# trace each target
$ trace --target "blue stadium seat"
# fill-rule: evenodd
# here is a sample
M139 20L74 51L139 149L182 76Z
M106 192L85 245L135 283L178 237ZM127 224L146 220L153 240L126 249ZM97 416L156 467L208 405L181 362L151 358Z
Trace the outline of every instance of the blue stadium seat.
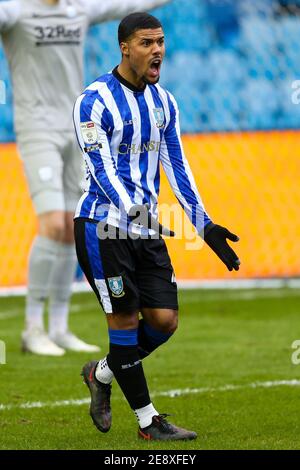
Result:
M260 129L271 128L280 109L280 104L275 84L265 79L256 79L258 80L249 79L246 84L246 85L241 94L241 107L247 114L249 122L249 128Z
M194 53L178 52L164 62L162 69L163 80L166 86L176 86L176 83L183 77L187 87L196 84L200 85L204 81L211 79L211 74L209 74L210 63L207 63L201 55Z
M238 52L226 49L215 48L209 56L211 76L211 80L218 81L225 83L234 84L234 86L238 83L242 82L245 78L245 66L243 58L238 54Z
M190 133L195 132L195 122L198 129L200 129L203 98L203 96L198 88L194 88L192 93L187 93L187 88L184 82L177 82L177 85L171 91L174 95L178 103L180 111L180 121L182 129L186 132Z

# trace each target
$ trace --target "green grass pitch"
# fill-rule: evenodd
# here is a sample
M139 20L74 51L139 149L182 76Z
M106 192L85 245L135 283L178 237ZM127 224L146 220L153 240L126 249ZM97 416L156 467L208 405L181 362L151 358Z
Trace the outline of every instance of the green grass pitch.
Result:
M145 442L138 440L136 422L116 383L113 384L112 408L113 412L113 426L108 434L100 434L91 423L87 404L70 404L69 400L83 400L90 396L79 375L83 363L93 358L89 354L67 353L63 358L49 358L20 353L20 335L23 325L24 298L0 298L0 340L6 341L7 363L0 366L0 449L146 449L182 450L205 449L298 449L300 440L300 422L299 418L300 400L300 365L293 365L291 361L293 340L300 339L300 292L296 290L276 290L202 291L180 291L180 328L169 342L144 361L144 367L155 406L161 413L171 413L170 421L196 431L199 439L191 442L165 443ZM71 330L87 341L101 344L103 356L107 350L107 335L104 315L98 306L94 294L75 294L72 299ZM162 394L172 390L181 390L173 397Z

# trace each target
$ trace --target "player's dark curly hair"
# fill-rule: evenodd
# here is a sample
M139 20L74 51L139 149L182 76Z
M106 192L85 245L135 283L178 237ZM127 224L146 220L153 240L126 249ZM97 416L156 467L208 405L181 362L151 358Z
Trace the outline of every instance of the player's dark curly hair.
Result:
M124 18L119 25L118 32L118 38L119 44L125 41L135 32L141 29L154 29L161 28L162 26L159 20L155 17L145 12L137 12L129 15Z

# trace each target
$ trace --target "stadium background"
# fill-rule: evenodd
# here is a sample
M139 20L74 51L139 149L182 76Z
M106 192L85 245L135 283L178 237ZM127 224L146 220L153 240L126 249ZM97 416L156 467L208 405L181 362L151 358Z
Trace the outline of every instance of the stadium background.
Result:
M299 180L300 172L300 148L299 139L300 107L292 102L293 82L300 78L299 39L300 35L299 2L267 0L175 0L169 5L155 12L163 22L166 35L167 55L163 69L162 83L174 94L179 104L185 149L207 208L212 218L240 235L241 240L237 249L243 263L235 278L292 277L300 275L300 220L299 216L300 198ZM36 222L14 141L12 107L12 90L8 71L2 48L0 46L0 79L6 83L6 105L0 104L0 250L1 254L0 273L0 287L26 284L26 270L28 251L36 229ZM116 42L116 22L91 28L86 46L86 83L91 81L117 64L120 56ZM195 260L195 252L184 250L185 240L168 241L177 276L181 279L219 279L232 277L231 273L226 273L221 263L204 247ZM163 180L161 202L175 202L168 185Z

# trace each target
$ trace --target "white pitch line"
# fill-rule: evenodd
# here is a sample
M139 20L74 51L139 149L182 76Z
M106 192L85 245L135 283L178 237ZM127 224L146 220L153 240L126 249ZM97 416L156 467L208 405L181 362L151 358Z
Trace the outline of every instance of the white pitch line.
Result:
M155 392L150 395L153 397L165 397L174 398L187 395L233 391L245 389L255 389L262 388L266 389L284 386L293 387L300 387L300 380L294 379L292 380L283 380L249 383L251 384L238 385L228 384L223 386L217 387L190 388L182 389L177 389L166 391ZM83 399L73 399L50 402L29 402L17 405L9 404L0 404L0 411L5 411L15 409L26 409L49 408L69 406L79 406L89 404L91 399L85 398Z
M0 320L4 320L12 318L15 318L21 316L22 312L15 310L17 311L11 310L13 311L4 312L0 312Z
M293 387L300 386L300 380L293 379L293 380L270 381L264 382L256 382L248 384L242 385L236 385L228 384L224 386L212 388L211 387L207 387L191 389L188 388L184 389L172 390L164 392L155 392L151 395L155 397L160 396L166 396L172 398L185 395L194 394L221 392L232 391L244 389L270 388L282 386L289 386Z
M229 279L221 280L223 279L207 280L189 280L179 279L177 282L179 289L275 289L279 288L298 289L300 288L300 277L294 278L267 278L239 279L235 280ZM18 287L0 287L0 297L17 296L25 296L27 291L26 286L20 286ZM73 293L93 292L87 282L75 282L73 285Z
M0 311L0 321L12 318L21 317L25 314L24 313L21 308L15 308L17 309L12 309L6 312L4 311ZM91 303L86 303L85 302L84 307L78 304L74 304L70 306L70 313L73 314L81 313L90 309L97 307L97 302L95 301L94 303L90 302Z

